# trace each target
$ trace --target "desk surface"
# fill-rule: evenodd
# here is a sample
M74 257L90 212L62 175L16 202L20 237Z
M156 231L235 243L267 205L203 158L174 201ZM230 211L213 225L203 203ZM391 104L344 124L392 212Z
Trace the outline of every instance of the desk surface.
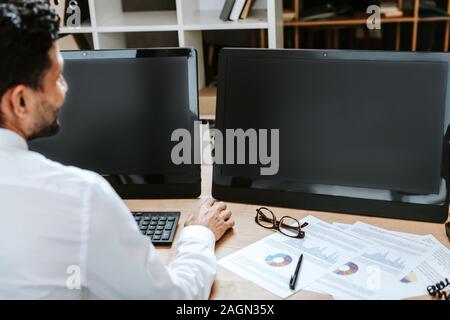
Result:
M390 219L353 215L271 207L278 216L289 215L300 219L308 215L312 215L329 223L338 222L351 224L355 222L360 221L391 230L420 234L432 234L442 243L450 248L450 243L446 237L444 225L440 224ZM216 253L219 259L267 236L274 232L257 226L254 221L255 209L259 206L233 203L228 203L228 207L232 210L236 223L235 228L226 234L216 245ZM126 200L129 209L139 211L181 211L180 223L177 232L178 236L188 214L197 210L202 202L211 194L211 186L212 166L202 166L202 196L198 199L166 200ZM249 299L253 300L266 299L279 299L276 296L258 286L219 266L217 276L211 294L210 299ZM323 295L302 290L288 298L290 299L333 299L328 295ZM174 244L171 248L157 248L163 258L168 263L177 250ZM429 298L425 296L417 298Z

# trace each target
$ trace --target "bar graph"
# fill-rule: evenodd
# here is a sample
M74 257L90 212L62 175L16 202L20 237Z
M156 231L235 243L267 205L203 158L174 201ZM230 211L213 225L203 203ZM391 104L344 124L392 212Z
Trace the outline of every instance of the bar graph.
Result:
M323 247L318 246L308 247L304 245L304 241L300 241L292 239L288 239L286 243L301 250L304 254L305 253L309 254L319 259L327 262L331 264L333 264L337 262L340 255L336 252L327 253L328 250L329 252L329 248L325 246Z
M388 251L385 252L380 252L368 253L364 253L362 256L368 259L379 262L380 263L398 269L404 269L405 267L405 260L399 257L395 259L388 259L389 253Z

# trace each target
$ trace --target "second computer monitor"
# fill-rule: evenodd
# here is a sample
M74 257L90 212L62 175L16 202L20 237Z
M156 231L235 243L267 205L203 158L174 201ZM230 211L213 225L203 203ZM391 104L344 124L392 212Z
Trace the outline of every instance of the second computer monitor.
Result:
M220 53L217 110L217 128L224 133L223 164L217 163L214 168L213 195L219 199L320 210L347 212L432 221L445 221L448 215L447 160L448 160L446 131L449 121L446 117L449 103L448 62L447 54L345 51L236 49L225 49ZM235 145L245 138L245 147Z

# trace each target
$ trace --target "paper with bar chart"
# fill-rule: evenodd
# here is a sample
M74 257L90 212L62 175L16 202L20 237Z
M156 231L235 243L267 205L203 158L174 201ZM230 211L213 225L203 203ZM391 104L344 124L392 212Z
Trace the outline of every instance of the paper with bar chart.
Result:
M372 241L376 244L366 249L364 253L339 268L333 273L328 274L314 283L306 289L311 291L329 293L337 299L399 299L426 294L426 286L450 273L450 252L432 236L420 236L398 232L393 232L359 222L353 225L335 224L343 230L351 231Z
M417 237L422 241L422 242L432 246L432 250L428 253L414 269L409 271L403 275L395 287L395 290L404 298L414 297L428 294L426 288L431 285L439 282L446 278L450 278L450 250L443 245L431 235Z
M391 284L396 283L409 271L415 269L423 257L429 253L431 249L430 245L425 244L419 240L409 239L399 236L388 231L374 226L358 222L351 226L347 231L370 240L374 245L366 249L362 254L355 258L350 262L358 266L358 271L350 275L343 275L338 272L330 273L317 281L311 288L316 291L326 292L340 299L399 299L402 297L400 292ZM339 268L347 269L346 264Z
M399 280L395 270L406 268L412 262L406 260L403 256L392 250L388 250L384 247L378 245L374 245L363 254L352 259L316 281L312 287L313 291L325 292L341 299L357 300L378 299L398 299L397 291L392 289L392 284Z
M303 239L296 239L287 237L277 233L263 239L220 260L218 264L228 269L279 296L285 298L315 281L344 263L350 258L360 255L371 243L360 238L346 233L331 225L309 215L301 221L310 223L305 229L307 236ZM295 290L289 290L289 280L295 269L300 253L304 256Z

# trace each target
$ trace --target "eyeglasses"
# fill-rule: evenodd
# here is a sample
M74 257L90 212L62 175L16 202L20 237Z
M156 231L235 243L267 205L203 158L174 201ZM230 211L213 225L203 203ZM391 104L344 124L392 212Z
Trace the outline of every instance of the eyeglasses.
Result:
M283 234L289 237L302 239L305 235L305 231L300 230L308 225L305 221L301 226L299 221L292 217L288 216L284 216L278 221L275 215L272 211L264 207L262 207L256 210L255 222L259 225L265 228L270 229L274 229L279 231Z

